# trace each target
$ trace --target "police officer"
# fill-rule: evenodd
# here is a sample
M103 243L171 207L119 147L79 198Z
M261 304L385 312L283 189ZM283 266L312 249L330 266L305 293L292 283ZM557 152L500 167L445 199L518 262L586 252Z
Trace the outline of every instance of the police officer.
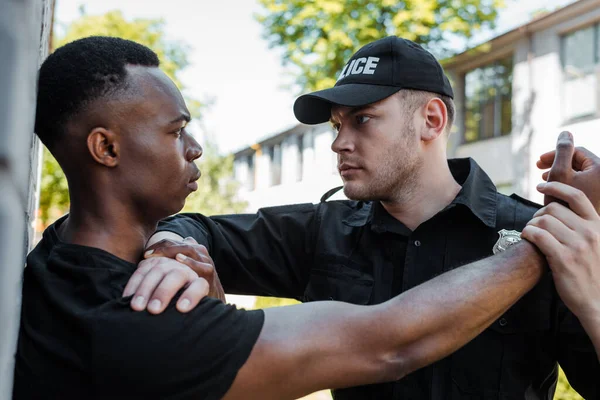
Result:
M265 208L256 214L204 217L198 214L178 215L161 224L159 230L178 238L190 236L208 247L226 292L233 293L295 298L301 301L336 300L358 304L379 304L444 272L504 250L507 246L520 240L520 234L540 206L519 197L501 195L485 172L471 159L446 159L447 140L455 113L452 87L436 59L414 42L391 36L364 46L347 63L334 87L298 97L293 109L300 123L315 124L331 121L338 134L331 147L338 154L338 166L348 200ZM454 354L397 382L334 390L335 399L552 399L560 363L573 387L586 398L600 398L600 364L590 336L597 342L597 324L587 323L588 335L576 316L581 316L580 309L569 310L558 294L550 274L483 333ZM554 232L538 220L526 231L550 258L552 246L545 235ZM154 255L169 254L167 242L156 248ZM551 265L565 269L565 262L554 261ZM579 308L586 300L567 302ZM569 286L560 281L563 295ZM548 213L543 220L552 221Z

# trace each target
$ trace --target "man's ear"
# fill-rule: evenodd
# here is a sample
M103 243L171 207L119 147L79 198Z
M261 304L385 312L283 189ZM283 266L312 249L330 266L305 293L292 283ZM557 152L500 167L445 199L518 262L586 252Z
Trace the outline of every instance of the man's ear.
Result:
M445 131L448 121L448 113L445 105L441 99L434 97L428 101L423 110L425 121L425 128L421 135L421 139L425 141L430 141L435 139L441 135Z
M108 167L114 167L118 165L119 161L119 146L117 136L113 131L100 127L96 127L87 135L87 146L90 153L94 160L99 163Z

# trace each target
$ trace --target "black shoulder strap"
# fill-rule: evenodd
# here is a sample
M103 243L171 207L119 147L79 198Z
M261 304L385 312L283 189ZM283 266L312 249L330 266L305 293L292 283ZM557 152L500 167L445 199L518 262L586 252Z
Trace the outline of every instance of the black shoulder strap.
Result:
M320 202L325 202L332 196L336 193L343 188L343 186L339 186L329 190L321 197Z
M540 205L523 198L515 194L507 196L497 193L497 210L496 225L498 229L505 229L521 231L526 225L534 213L535 209L540 208Z
M496 229L501 229L516 230L515 226L517 225L517 201L509 197L503 195L497 192L497 202L496 225Z

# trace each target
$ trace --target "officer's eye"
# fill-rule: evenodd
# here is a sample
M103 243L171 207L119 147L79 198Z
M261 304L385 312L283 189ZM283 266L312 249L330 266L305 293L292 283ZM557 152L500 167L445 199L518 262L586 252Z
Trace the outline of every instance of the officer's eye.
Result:
M370 117L368 116L362 115L358 115L357 117L356 115L356 120L359 125L364 124L370 120Z

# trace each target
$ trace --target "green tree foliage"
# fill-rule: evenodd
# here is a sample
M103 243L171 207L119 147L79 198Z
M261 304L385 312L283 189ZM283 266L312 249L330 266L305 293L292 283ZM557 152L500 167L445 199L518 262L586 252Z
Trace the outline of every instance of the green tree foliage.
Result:
M68 207L69 201L69 196L67 182L63 172L54 158L44 146L43 152L42 177L41 175L39 212L38 216L41 220L43 225L46 226L48 222L56 219L65 213Z
M150 47L159 57L162 70L183 90L185 90L177 74L189 64L187 57L187 46L182 42L169 40L164 33L164 21L160 19L139 19L127 20L120 11L112 11L105 14L96 16L82 14L80 18L65 28L64 34L55 41L54 48L84 37L95 35L119 37L132 40ZM203 177L199 183L201 189L188 199L187 208L208 213L239 211L243 205L233 200L234 187L232 182L218 184L218 180L232 175L232 160L220 157L212 146L207 146L211 149L205 152L206 165ZM67 184L63 173L56 161L45 148L43 160L39 215L44 226L69 210L69 198ZM198 119L201 113L202 105L198 100L186 96L186 102L193 116Z
M554 399L555 400L584 400L571 386L568 382L564 373L560 368L559 374L559 378Z
M282 298L270 297L256 297L256 301L254 307L256 309L260 309L273 307L286 306L290 305L299 304L299 302L293 299Z
M362 45L389 35L397 35L424 44L438 56L450 55L445 46L448 38L469 38L477 31L483 28L493 28L497 15L497 10L504 5L504 0L259 0L264 10L255 17L265 28L264 36L272 47L282 48L284 64L291 64L297 68L297 81L304 90L318 90L333 86L337 75L342 69L346 60Z

